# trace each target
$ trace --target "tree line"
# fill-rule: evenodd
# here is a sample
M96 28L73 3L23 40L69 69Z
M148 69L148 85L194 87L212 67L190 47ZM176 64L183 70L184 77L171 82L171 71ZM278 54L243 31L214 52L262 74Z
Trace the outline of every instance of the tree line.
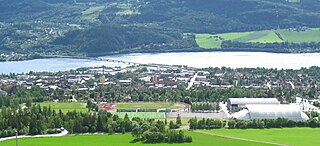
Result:
M236 129L253 129L274 128L284 128L299 127L303 127L320 128L320 123L318 120L314 119L306 121L299 121L289 120L284 118L270 119L264 119L244 120L230 120L224 121L216 119L205 119L205 118L198 120L197 118L193 118L189 120L189 123L190 129L219 129L223 128Z
M36 135L57 133L60 128L62 127L70 133L92 133L99 132L112 134L115 133L126 133L131 132L133 136L146 143L153 143L164 142L173 143L192 142L192 137L184 135L183 131L173 131L167 128L166 127L166 122L152 119L143 119L137 118L129 119L128 114L123 118L121 118L105 111L93 112L77 112L75 111L64 113L60 110L57 112L50 107L41 107L39 105L32 105L31 107L22 109L20 107L18 110L9 108L2 108L0 115L0 137L6 137L15 135L16 130L19 135Z

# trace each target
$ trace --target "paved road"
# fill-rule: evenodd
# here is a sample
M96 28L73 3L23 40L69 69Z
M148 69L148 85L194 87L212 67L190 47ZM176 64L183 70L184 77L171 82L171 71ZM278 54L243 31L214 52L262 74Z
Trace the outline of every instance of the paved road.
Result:
M198 75L198 73L196 73L191 79L189 83L187 88L185 89L188 90L189 90L193 85Z
M61 133L55 134L42 135L38 135L30 136L24 135L18 136L18 139L25 138L29 138L44 137L55 137L66 136L69 132L66 130L62 131ZM0 142L3 141L14 139L17 137L14 136L10 137L0 138Z
M239 140L253 142L267 144L279 146L288 146L290 145L281 144L272 142L268 142L264 141L254 140L242 138L229 136L217 134L207 132L203 131L194 131L196 132L209 135L220 137L225 138Z

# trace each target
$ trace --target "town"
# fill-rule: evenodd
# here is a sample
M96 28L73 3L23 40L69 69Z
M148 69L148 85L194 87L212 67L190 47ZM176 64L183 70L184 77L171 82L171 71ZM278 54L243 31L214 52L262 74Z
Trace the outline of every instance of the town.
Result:
M52 102L85 102L89 100L99 105L101 109L106 109L110 111L122 111L119 109L115 110L116 103L125 102L159 102L184 103L181 108L171 110L179 113L167 113L159 117L165 117L176 118L178 115L184 118L194 118L192 117L204 118L209 117L222 119L231 118L233 112L241 109L234 110L230 105L234 106L239 102L243 104L241 108L245 108L246 102L249 104L269 104L267 99L274 100L276 104L297 105L297 110L309 113L319 113L319 99L320 91L318 87L319 80L318 67L304 68L300 70L286 70L266 69L262 68L252 69L210 68L197 69L184 66L174 66L150 64L148 65L136 65L125 68L117 67L111 67L81 68L73 70L61 72L31 72L24 74L17 74L1 75L0 84L0 94L10 96L14 94L12 87L21 87L25 90L33 90L37 88L45 93L43 98L39 101ZM22 104L23 100L20 100L15 106ZM241 98L245 100L240 102L237 98ZM148 98L148 96L153 96L153 98ZM206 107L204 103L209 103ZM157 111L157 107L153 110ZM32 99L33 102L37 100Z

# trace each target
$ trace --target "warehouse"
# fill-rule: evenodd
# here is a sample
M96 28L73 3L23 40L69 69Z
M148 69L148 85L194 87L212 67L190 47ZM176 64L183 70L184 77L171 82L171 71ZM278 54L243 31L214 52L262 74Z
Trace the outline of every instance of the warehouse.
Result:
M274 104L276 105L281 103L275 98L229 98L227 105L228 110L231 112L235 112L240 110L246 107L246 105L251 104Z
M255 105L251 104L253 105L247 105L246 108L240 111L233 114L232 115L233 118L241 120L245 120L262 119L270 119L285 118L291 120L300 121L304 121L309 120L309 118L305 113L301 111L299 106L295 105L281 105L283 104L276 105L272 104L266 105L257 104Z

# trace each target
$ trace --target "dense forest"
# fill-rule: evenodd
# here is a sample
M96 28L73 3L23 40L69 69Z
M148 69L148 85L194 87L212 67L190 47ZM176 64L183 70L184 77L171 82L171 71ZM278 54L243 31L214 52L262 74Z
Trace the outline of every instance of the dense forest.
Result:
M320 15L319 11L320 5L320 1L316 0L298 0L294 1L284 0L203 0L199 1L189 0L177 0L175 1L165 0L79 0L75 1L71 0L0 0L1 4L0 9L0 52L4 52L35 53L43 56L48 55L97 55L121 53L140 52L205 51L199 47L191 36L187 37L182 34L189 33L212 33L235 32L262 30L284 28L313 27L319 27ZM247 48L228 47L227 50L266 51L275 51L278 49L272 48L261 47L261 44L254 44ZM294 47L289 50L281 50L277 52L305 52L314 49L314 52L319 52L318 44L316 48L301 49L298 47ZM282 47L282 45L278 45L276 48Z

